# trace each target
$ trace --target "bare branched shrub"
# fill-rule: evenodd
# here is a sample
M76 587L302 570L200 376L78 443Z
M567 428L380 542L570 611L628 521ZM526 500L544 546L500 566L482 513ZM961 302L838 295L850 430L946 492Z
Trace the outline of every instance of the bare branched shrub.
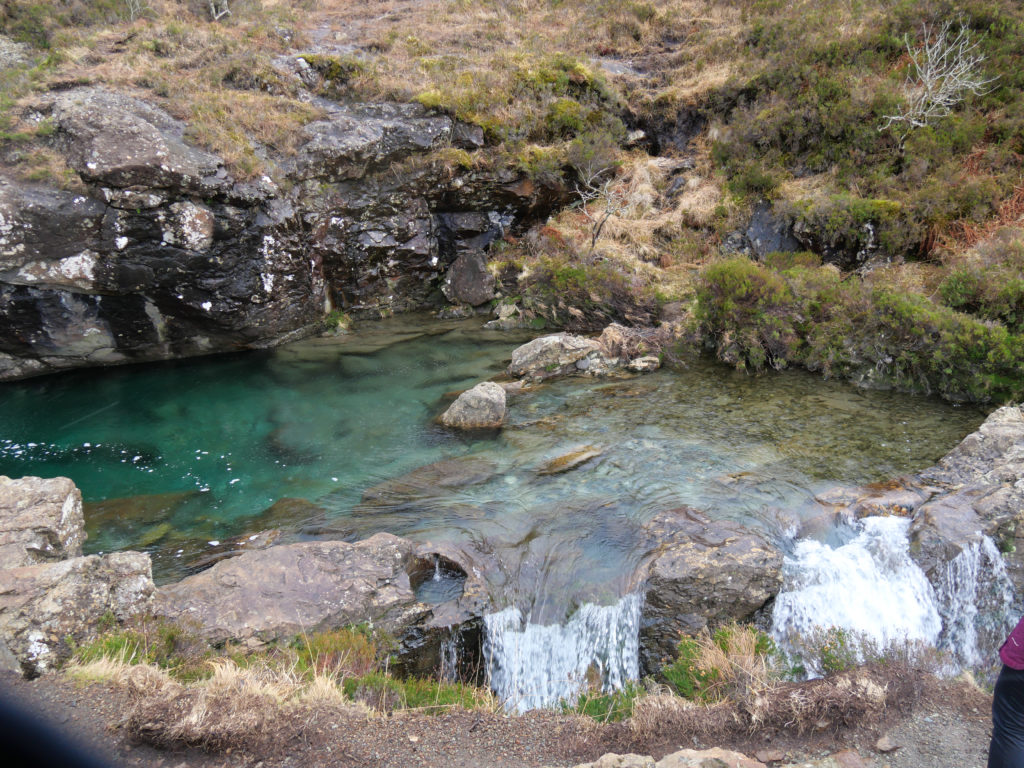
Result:
M619 163L617 159L617 146L610 136L599 134L575 139L569 151L569 158L577 176L575 189L580 201L580 210L589 222L590 236L588 255L593 253L603 228L610 218L623 212L628 204L626 191L621 188L617 178Z
M987 59L979 50L979 42L972 39L969 29L961 19L958 32L951 36L954 22L946 21L937 34L925 24L923 31L924 43L916 50L905 36L904 41L913 65L913 72L909 73L903 88L905 103L896 114L885 116L885 123L879 127L880 131L897 125L902 127L900 147L914 128L927 126L935 120L950 114L952 108L964 100L967 94L984 95L996 78L984 78L979 67Z
M211 0L209 4L209 8L211 19L214 21L218 21L231 13L229 6L229 0Z

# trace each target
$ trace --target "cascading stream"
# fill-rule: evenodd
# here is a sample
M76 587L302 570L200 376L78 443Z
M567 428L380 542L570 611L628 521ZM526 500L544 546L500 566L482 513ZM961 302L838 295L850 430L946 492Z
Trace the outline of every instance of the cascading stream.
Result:
M484 656L492 689L509 710L523 712L532 709L557 705L561 700L572 701L592 684L599 683L603 691L615 690L639 676L639 631L641 600L640 594L629 594L613 605L603 606L585 603L562 625L531 624L518 608L513 607L485 616Z
M961 554L948 563L936 590L910 556L908 537L910 520L894 517L868 517L854 524L854 538L836 548L813 540L798 540L783 566L784 587L775 601L772 634L786 652L802 657L810 674L822 673L814 647L821 644L824 630L834 627L842 631L852 653L876 652L916 643L948 652L952 670L990 663L1005 630L1013 592L997 549L990 539L982 536L966 545Z

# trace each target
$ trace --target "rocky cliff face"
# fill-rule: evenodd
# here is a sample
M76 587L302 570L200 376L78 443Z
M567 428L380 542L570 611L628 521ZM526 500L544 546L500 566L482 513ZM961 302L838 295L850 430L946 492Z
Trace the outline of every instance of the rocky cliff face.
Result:
M310 331L332 306L356 313L387 312L422 306L438 291L452 262L462 255L480 255L491 241L532 213L544 212L558 199L559 191L539 188L509 169L486 172L444 167L426 157L440 147L475 149L484 144L480 131L412 105L340 105L317 99L324 118L305 126L295 156L268 158L275 176L235 180L221 159L188 143L185 125L157 107L127 95L99 88L76 88L50 97L39 107L54 125L53 143L87 186L84 194L0 178L0 379L11 379L73 367L170 358L267 346ZM464 296L450 288L464 283L448 274L449 300L477 304L490 298L476 286Z

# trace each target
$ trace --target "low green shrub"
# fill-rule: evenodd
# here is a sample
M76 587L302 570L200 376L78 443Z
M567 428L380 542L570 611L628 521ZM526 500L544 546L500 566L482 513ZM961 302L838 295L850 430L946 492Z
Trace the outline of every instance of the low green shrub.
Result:
M599 722L615 722L625 720L632 716L634 703L645 694L643 687L630 681L620 690L609 692L589 692L581 693L574 704L564 703L562 707L564 712L582 715L593 719Z
M842 277L833 267L794 267L780 272L738 257L706 267L698 284L696 314L700 336L724 362L752 370L796 364L834 376L863 380L911 391L935 393L952 400L1003 401L1024 397L1024 338L996 321L983 322L918 295L884 285L871 287ZM947 288L947 294L961 298L969 287L959 278ZM1006 306L1016 294L1011 284Z

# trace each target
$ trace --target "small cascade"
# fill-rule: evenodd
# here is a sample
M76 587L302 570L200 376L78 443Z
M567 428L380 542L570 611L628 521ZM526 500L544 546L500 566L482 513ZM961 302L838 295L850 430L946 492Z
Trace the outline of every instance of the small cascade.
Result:
M639 676L639 631L641 600L640 594L630 594L611 606L601 606L585 603L562 625L544 625L529 623L518 608L511 607L485 617L484 657L487 664L491 687L509 710L524 712L531 709L554 706L563 700L573 700L590 685L599 685L605 692L621 688L628 681Z
M855 537L836 548L809 539L796 542L792 555L785 558L783 570L784 587L775 601L772 634L785 651L798 655L810 640L805 662L811 674L819 674L814 646L821 641L823 631L833 626L843 630L853 652L878 651L917 642L949 653L949 672L989 665L1009 626L1013 591L1001 556L992 540L983 535L965 545L958 556L946 564L933 586L909 554L909 520L893 517L868 517L855 524Z
M447 637L440 642L440 676L443 681L459 681L459 664L461 656L461 636L456 626L451 626Z
M993 541L985 535L968 543L956 557L947 563L938 576L936 589L943 628L938 644L939 648L950 652L960 667L974 667L993 664L995 650L1013 625L1010 611L1013 600L1013 590L1002 557Z
M784 649L791 652L798 651L802 641L811 640L825 628L836 627L846 631L856 644L868 643L881 650L898 642L919 641L932 646L938 642L942 625L933 588L917 564L910 558L907 534L909 520L892 517L869 517L859 522L857 535L845 544L834 548L811 539L798 541L791 556L785 558L783 569L784 585L775 602L772 634ZM807 659L809 673L819 673L812 659Z

